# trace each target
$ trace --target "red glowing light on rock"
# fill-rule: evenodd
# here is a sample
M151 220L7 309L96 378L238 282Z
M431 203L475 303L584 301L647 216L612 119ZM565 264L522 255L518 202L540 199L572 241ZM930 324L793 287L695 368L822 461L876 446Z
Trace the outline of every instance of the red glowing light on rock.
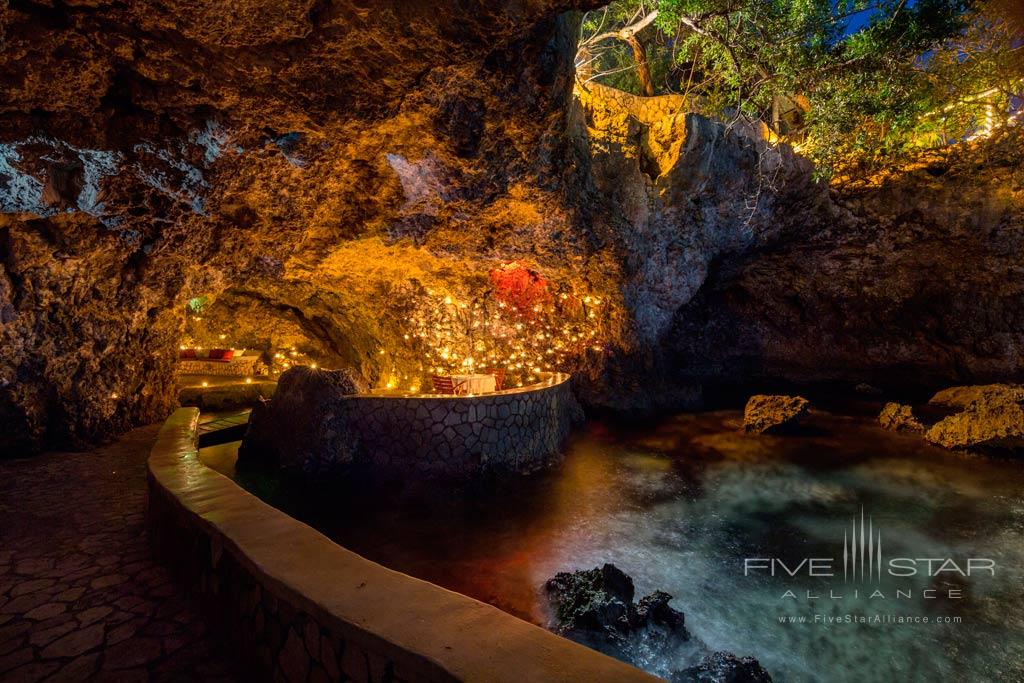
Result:
M513 308L519 312L527 315L534 312L536 307L548 304L552 299L548 281L537 272L517 262L511 262L491 271L490 276L494 289L494 297L497 301Z

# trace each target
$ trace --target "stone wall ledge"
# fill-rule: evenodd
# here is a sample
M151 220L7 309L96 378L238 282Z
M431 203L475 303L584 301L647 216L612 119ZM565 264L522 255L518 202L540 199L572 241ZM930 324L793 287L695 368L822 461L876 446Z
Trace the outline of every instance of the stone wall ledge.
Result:
M199 409L182 407L165 422L147 464L150 493L148 521L153 547L200 598L213 622L257 679L296 681L332 680L381 681L593 682L650 683L659 680L628 665L560 637L478 601L384 567L346 550L315 530L268 505L199 461L196 446Z

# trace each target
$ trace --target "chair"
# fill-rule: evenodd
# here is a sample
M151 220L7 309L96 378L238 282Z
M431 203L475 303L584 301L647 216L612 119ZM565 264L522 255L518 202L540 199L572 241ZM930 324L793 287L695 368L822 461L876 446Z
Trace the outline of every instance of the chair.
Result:
M455 388L453 380L450 376L440 376L434 375L432 378L432 383L433 393L451 395L455 394Z
M503 388L506 370L504 367L490 367L485 370L495 378L495 391L501 391Z

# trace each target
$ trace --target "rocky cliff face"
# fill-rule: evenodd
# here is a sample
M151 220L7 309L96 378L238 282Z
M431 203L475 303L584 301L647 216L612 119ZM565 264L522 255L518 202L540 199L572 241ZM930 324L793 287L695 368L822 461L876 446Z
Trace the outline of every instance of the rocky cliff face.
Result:
M804 230L770 246L719 260L703 290L677 313L672 338L672 365L690 381L744 381L754 378L783 378L798 382L830 381L865 382L884 388L937 388L953 384L1018 379L1024 374L1024 270L1020 261L1024 246L1024 135L1018 127L999 139L951 149L949 158L934 158L854 194L836 197L826 213L808 221Z
M679 309L700 292L715 259L772 244L799 232L808 220L818 220L828 205L828 189L812 180L813 167L786 146L768 147L758 129L724 125L690 113L685 100L677 95L642 99L592 84L578 89L568 129L577 149L578 164L584 171L580 192L587 192L586 220L605 234L619 270L615 287L628 317L628 334L582 389L589 404L621 411L640 412L696 404L700 399L700 383L675 373L675 359L665 353L676 335L673 326Z
M637 101L591 89L572 96L573 2L336 1L66 2L55 5L19 0L0 16L0 404L0 452L15 454L57 442L85 444L164 415L174 403L174 366L188 298L209 297L209 319L233 338L304 344L329 366L353 368L367 383L422 360L407 339L409 320L440 291L467 302L489 290L493 269L515 262L604 304L592 324L596 339L573 363L589 405L639 411L696 403L702 382L750 372L795 377L871 377L898 367L918 378L1002 373L1015 363L1021 309L1013 253L1019 246L1020 184L927 176L941 202L910 185L886 188L839 206L810 178L810 167L787 149L769 150L753 130L731 129L687 113L682 100Z

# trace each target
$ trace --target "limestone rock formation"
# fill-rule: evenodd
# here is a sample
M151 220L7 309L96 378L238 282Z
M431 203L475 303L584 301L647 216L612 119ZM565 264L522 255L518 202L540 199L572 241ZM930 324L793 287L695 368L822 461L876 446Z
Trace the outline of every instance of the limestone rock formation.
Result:
M401 2L373 8L352 0L330 3L248 0L226 12L223 3L207 1L185 5L134 0L124 3L18 3L0 12L0 213L0 454L21 454L48 444L83 445L166 415L174 403L175 362L187 299L223 295L241 310L258 309L223 331L235 335L283 325L298 331L336 367L355 367L370 382L401 360L410 296L440 285L467 296L485 285L489 268L524 257L562 277L612 272L564 203L565 117L572 81L573 2ZM598 275L588 290L611 290L614 276Z
M201 296L210 300L207 323L244 346L304 345L329 367L350 367L372 385L399 368L421 367L424 357L407 338L410 315L439 290L466 301L487 295L491 270L515 261L605 303L594 323L596 338L574 361L580 395L591 406L641 413L698 404L703 383L762 377L939 386L1020 377L1024 286L1017 272L1022 243L1021 131L1010 131L1004 147L986 151L982 165L968 153L939 178L915 171L853 196L833 196L789 147L770 148L754 128L728 127L689 113L683 98L633 99L595 87L572 93L576 10L598 3L554 0L524 3L441 0L386 3L245 0L230 12L214 1L13 3L0 16L0 413L0 454L20 454L49 444L84 445L165 415L174 404L175 354L184 337L184 304Z
M744 409L743 424L744 431L757 434L770 433L776 433L793 428L809 413L810 402L800 396L768 395L754 395L748 401Z
M883 428L895 431L924 432L924 426L914 415L910 406L892 402L888 402L879 415L879 423Z
M699 665L674 673L669 679L671 683L771 683L772 679L768 673L753 657L747 657L739 658L727 652L715 652L704 659Z
M359 439L348 423L339 403L342 397L358 393L365 388L355 374L347 370L314 370L298 366L281 375L273 400L260 402L253 410L248 430L239 451L239 463L244 465L253 462L271 462L287 473L307 475L329 475L343 473L353 462L359 450Z
M940 392L931 399L930 403L963 408L958 412L944 418L933 425L924 435L928 441L947 448L1023 452L1024 448L1024 388L1019 386L999 385L960 387Z
M803 213L804 227L771 245L720 259L697 295L677 311L669 356L680 377L692 381L747 381L760 377L785 378L792 382L842 381L851 384L863 382L885 389L933 389L956 384L1024 379L1024 279L1020 275L1019 256L1024 249L1024 128L1018 126L999 139L950 148L948 170L938 178L923 168L908 168L877 186L854 193L835 193L825 210Z
M699 382L679 377L679 366L665 350L673 347L676 313L700 291L712 270L712 263L725 255L745 253L800 232L809 215L817 215L828 203L827 187L814 182L812 166L786 146L770 148L755 130L725 126L689 112L684 97L669 95L652 98L635 97L593 83L579 88L570 114L569 128L579 167L585 171L583 188L594 201L581 208L587 220L616 245L616 276L624 307L630 317L629 334L598 370L597 381L581 385L587 403L623 411L698 404L701 395Z

